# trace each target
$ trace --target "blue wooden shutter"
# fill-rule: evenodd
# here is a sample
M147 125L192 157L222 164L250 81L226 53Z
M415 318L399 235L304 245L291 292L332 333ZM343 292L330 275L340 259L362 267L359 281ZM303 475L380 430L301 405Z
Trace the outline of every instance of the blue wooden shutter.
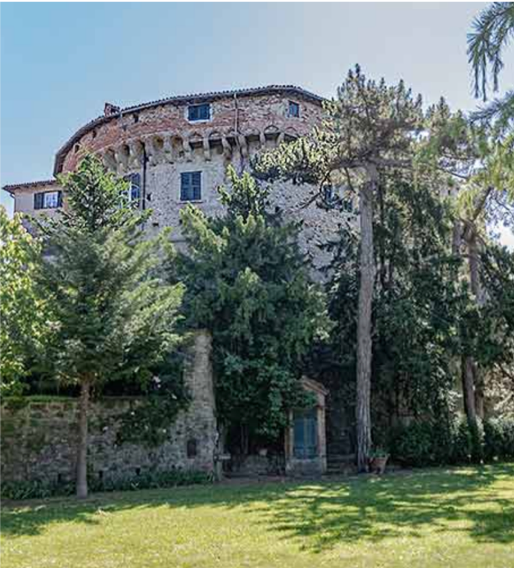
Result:
M34 196L34 209L42 209L43 207L44 193L35 193Z
M315 413L314 413L306 418L306 453L306 457L315 457L317 454L317 421Z
M58 191L58 207L62 207L63 203L63 198L62 191Z
M201 172L193 172L192 175L192 199L195 200L201 200Z
M190 177L189 173L186 172L181 174L181 192L180 197L181 201L186 201L190 200L189 196L190 192Z
M294 419L294 453L295 457L300 458L304 458L305 442L305 437L304 420L301 416Z
M140 182L141 177L139 173L130 175L130 201L138 206L140 205L141 191L141 180Z

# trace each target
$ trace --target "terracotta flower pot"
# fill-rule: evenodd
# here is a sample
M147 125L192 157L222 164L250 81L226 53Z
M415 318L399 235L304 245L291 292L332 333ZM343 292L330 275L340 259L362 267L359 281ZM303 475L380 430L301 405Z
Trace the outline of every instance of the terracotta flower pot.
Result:
M384 473L388 459L389 456L383 456L379 457L375 457L370 460L370 470L372 473L376 473L380 475Z

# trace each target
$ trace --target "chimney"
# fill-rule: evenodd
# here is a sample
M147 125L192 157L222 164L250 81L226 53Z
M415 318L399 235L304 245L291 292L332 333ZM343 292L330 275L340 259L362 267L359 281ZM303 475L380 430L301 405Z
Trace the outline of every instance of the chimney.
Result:
M119 113L121 109L120 108L120 107L107 102L106 102L104 106L104 116L108 116Z

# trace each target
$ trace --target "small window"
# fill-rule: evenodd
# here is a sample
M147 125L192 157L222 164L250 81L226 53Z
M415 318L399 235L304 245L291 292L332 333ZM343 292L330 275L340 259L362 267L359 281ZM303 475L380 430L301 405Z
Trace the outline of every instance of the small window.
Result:
M80 149L80 145L78 143L76 144L75 144L74 148L74 152L77 153L78 153L79 149Z
M300 116L300 104L293 101L289 101L288 116L290 117L299 118Z
M323 187L323 199L326 204L333 204L336 198L335 192L334 189L332 185L327 185Z
M34 194L34 209L47 209L58 208L62 206L62 191L54 191L50 192L43 192Z
M200 170L195 172L187 172L181 173L181 182L180 201L201 201L201 174Z
M127 193L127 198L130 203L137 207L141 206L140 205L141 193L141 189L140 174L138 173L128 175L124 179L130 183Z
M189 439L187 442L187 458L192 458L196 457L197 453L197 440L195 439Z
M210 104L206 103L207 104L192 105L188 107L188 121L203 121L210 120Z
M344 198L342 204L343 209L345 212L352 213L353 211L353 200L350 198Z
M133 116L133 120L135 124L136 123L139 122L139 116L136 112Z

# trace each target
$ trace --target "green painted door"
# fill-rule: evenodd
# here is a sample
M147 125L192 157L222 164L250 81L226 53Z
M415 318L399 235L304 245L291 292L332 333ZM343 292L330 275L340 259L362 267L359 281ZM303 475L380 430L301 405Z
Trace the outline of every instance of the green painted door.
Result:
M317 412L315 408L305 411L298 411L294 413L294 437L293 454L295 458L302 459L308 459L316 457L318 453L317 418Z

